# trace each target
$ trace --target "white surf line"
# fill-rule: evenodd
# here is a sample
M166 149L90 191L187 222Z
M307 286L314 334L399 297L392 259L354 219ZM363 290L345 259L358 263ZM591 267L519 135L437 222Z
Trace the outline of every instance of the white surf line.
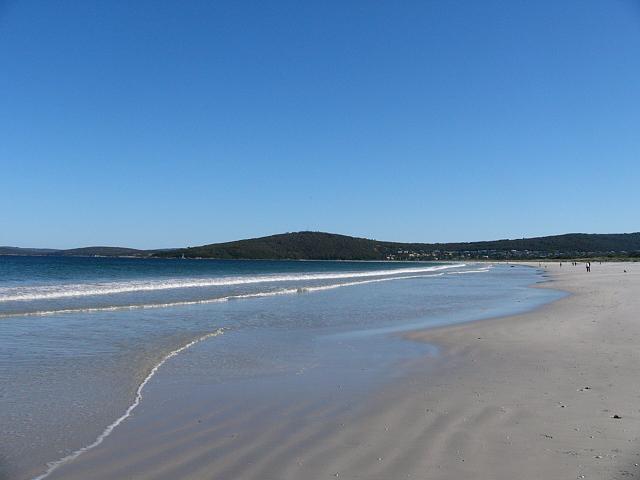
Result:
M136 391L136 396L133 403L127 409L124 414L108 426L97 438L93 443L81 448L66 456L56 461L47 463L47 471L31 480L42 480L49 476L58 468L64 464L75 459L87 451L99 446L112 432L117 427L127 419L141 402L143 389L164 363L171 358L188 349L194 345L208 338L224 334L224 328L220 328L215 331L204 335L193 340L179 348L170 352L157 364L153 367L147 376L139 386Z
M89 284L80 284L28 287L29 291L12 288L0 288L0 302L41 300L106 295L147 291L156 291L186 288L200 288L214 286L229 286L262 283L297 281L326 280L349 278L357 278L379 276L388 276L402 274L425 273L442 270L465 267L466 263L461 264L441 265L427 267L405 268L351 272L315 273L279 275L265 275L241 277L224 277L204 279L174 279L163 281L142 282L138 281Z
M382 282L394 280L399 280L421 278L441 277L445 273L437 273L439 274L427 275L412 275L378 279L368 280L356 282L350 282L339 284L322 286L314 287L303 287L296 290L298 291L307 292L305 291L311 292L329 290L341 287L360 285L365 284Z
M443 276L444 272L428 275L407 275L341 283L323 286L311 287L303 287L284 289L268 292L262 292L246 294L233 295L212 299L172 302L168 303L154 304L131 305L69 309L27 312L0 314L0 318L22 317L35 316L44 316L60 314L89 313L130 310L164 308L183 306L191 306L225 302L230 300L267 297L308 292L320 291L365 284L407 279L418 278L429 278Z
M447 275L455 275L471 273L484 273L488 271L494 267L492 266L487 266L489 267L484 267L474 270L464 270L460 271L446 272Z

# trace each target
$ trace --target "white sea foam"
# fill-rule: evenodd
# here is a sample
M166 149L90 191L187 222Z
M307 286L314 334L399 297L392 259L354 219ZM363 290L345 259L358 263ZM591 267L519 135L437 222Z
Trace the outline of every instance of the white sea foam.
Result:
M96 439L93 443L81 448L66 456L56 461L47 464L47 470L42 474L32 479L35 480L41 480L47 477L62 465L75 459L85 452L99 446L112 432L117 427L126 420L140 403L142 399L142 393L144 388L159 369L166 361L191 347L196 344L208 338L223 335L224 329L221 328L201 336L174 350L167 354L160 362L156 364L138 387L134 401L120 417L108 426Z
M449 272L446 273L449 275L459 274L478 273L483 273L488 271L494 267L490 265L486 267L482 267L474 270L460 270Z
M21 287L8 287L0 288L0 302L46 300L140 292L149 292L176 289L221 286L228 286L280 282L290 282L375 277L380 277L418 273L425 273L442 270L464 267L466 264L450 264L437 266L350 272L338 272L295 274L282 274L246 276L203 278L177 278L161 280L113 282L78 284L63 284Z
M437 274L429 275L417 275L399 276L388 278L384 278L368 280L361 281L347 282L339 284L334 284L322 286L313 287L309 287L304 290L311 292L318 291L329 290L341 287L353 286L357 285L382 282L396 280L439 277L444 274L442 273Z
M217 298L149 304L119 305L114 306L92 307L69 309L48 310L40 311L0 314L0 318L31 316L43 316L60 314L89 313L130 310L164 308L186 306L190 306L219 303L237 299L245 299L267 297L329 290L344 287L398 280L421 278L429 278L443 276L444 272L428 275L406 275L339 283L328 285L281 289L272 291L233 295L226 296Z

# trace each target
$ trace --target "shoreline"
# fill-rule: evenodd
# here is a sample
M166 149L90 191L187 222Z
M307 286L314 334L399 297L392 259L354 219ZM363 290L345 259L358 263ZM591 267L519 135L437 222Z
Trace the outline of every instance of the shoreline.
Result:
M219 328L214 331L203 335L171 351L162 358L158 363L153 366L149 372L138 386L135 393L135 398L122 415L116 419L103 430L93 442L74 451L68 455L57 460L48 462L46 471L39 475L33 478L33 480L43 480L51 475L59 468L65 464L72 461L81 455L97 447L121 424L129 418L140 404L143 398L143 392L145 387L163 365L169 360L182 352L203 341L209 338L218 336L223 334L224 328Z
M498 323L526 315L540 313L545 309L551 308L557 303L566 300L576 294L567 288L560 288L555 284L556 280L545 270L535 265L531 262L514 263L520 266L525 266L537 270L544 280L531 284L527 288L551 289L564 295L563 296L538 305L533 306L527 310L519 313L493 316L488 318L482 317L463 322L417 329L398 333L399 336L408 341L416 341L424 343L428 343L424 336L428 334L432 334L438 337L442 343L437 343L437 347L447 347L447 342L445 338L448 332L452 332L461 329L466 329L480 323L484 325L494 322ZM490 264L494 264L497 262L485 262Z
M141 428L128 424L111 438L110 447L101 446L56 471L50 478L85 478L90 471L93 478L120 478L255 479L342 478L357 479L423 478L448 480L472 478L491 480L553 478L624 478L637 474L639 421L635 400L640 397L640 388L634 386L635 368L640 361L635 345L640 341L640 327L633 322L640 295L640 275L619 273L622 264L608 265L586 275L580 267L546 270L549 280L527 287L561 289L572 294L525 313L415 331L397 335L443 347L439 358L419 358L398 366L396 374L361 404L337 407L330 391L325 398L310 399L301 406L284 403L285 395L274 400L257 396L266 407L255 406L251 396L240 406L212 409L206 402L186 409L187 427L178 419L160 419L153 411L141 412ZM620 302L612 303L611 294L620 295Z
M430 438L424 442L425 452L434 451L435 438L446 438L452 448L448 451L430 455L430 461L418 469L430 479L480 478L484 479L535 478L634 478L640 474L640 420L636 403L640 390L634 383L640 355L635 348L640 341L640 326L636 325L635 316L639 310L640 276L629 263L599 265L592 273L585 273L582 266L555 266L545 271L551 280L531 287L565 291L570 294L527 313L414 332L407 335L408 339L438 344L448 363L434 378L422 379L413 372L409 377L409 382L424 381L439 383L438 391L425 392L425 401L430 410L440 408L437 418L448 426L430 428Z

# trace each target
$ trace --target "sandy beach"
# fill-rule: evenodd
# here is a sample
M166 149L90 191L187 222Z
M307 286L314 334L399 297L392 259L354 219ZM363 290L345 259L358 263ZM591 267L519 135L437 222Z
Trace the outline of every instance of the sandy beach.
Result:
M277 389L253 384L239 403L237 394L246 386L237 384L226 399L202 388L197 398L174 395L180 384L156 385L148 396L151 400L98 447L59 468L48 478L81 479L133 478L138 479L316 479L331 478L392 480L405 478L430 479L590 479L635 478L640 476L640 384L637 380L640 361L640 264L595 264L588 275L583 265L554 264L545 267L550 281L533 287L560 289L572 294L527 314L411 333L408 339L438 345L440 354L399 366L397 377L379 386L364 403L346 404L340 401L342 386L321 394L289 395L289 386Z
M552 281L539 286L565 290L573 295L528 314L412 334L410 338L442 344L452 362L438 378L438 384L423 389L424 425L413 428L422 439L423 455L410 470L420 478L446 479L463 478L503 479L572 478L634 478L640 475L639 423L637 369L640 359L640 325L637 320L640 309L640 270L637 264L595 264L588 275L583 264L576 266L554 263L545 267Z

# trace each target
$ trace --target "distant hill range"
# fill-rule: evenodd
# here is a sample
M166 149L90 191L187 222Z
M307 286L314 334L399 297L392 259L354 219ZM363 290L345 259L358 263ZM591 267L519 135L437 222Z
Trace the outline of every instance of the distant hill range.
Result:
M59 249L49 249L27 248L0 246L0 255L27 255L32 256L36 255L41 256L45 255L62 256L95 256L122 257L133 256L131 257L150 256L154 251L150 251L120 247L109 247L105 246L87 247L63 250Z
M486 241L462 243L408 243L390 242L319 232L294 232L244 240L193 247L156 253L155 256L167 257L238 259L300 259L323 260L435 260L467 258L507 259L512 258L567 258L603 256L640 257L640 233L618 234L570 234L524 239Z
M588 234L576 233L543 237L459 243L411 243L389 242L328 233L304 231L186 248L159 250L141 250L117 247L89 247L66 250L38 249L25 249L13 247L0 247L0 255L33 255L135 257L168 258L263 259L356 260L433 260L466 259L537 259L560 258L640 258L640 232L623 234Z

